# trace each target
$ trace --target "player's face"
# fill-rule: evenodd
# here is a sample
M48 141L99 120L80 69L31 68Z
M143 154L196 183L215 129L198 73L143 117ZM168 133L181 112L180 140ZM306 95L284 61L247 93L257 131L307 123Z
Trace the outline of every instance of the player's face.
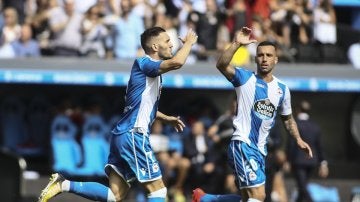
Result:
M161 59L166 60L164 59L169 59L173 57L172 50L173 44L171 43L169 35L165 32L163 32L159 35L158 42L158 54Z
M266 74L271 73L274 68L276 63L278 62L278 57L277 59L275 47L269 45L267 46L259 46L257 49L257 53L255 58L257 65L257 72L260 74Z

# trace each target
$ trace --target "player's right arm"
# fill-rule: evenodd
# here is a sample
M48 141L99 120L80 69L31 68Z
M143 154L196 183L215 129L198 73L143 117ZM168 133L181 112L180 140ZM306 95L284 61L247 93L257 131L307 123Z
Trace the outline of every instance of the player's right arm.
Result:
M233 56L240 46L244 46L257 41L250 39L250 37L251 29L247 28L248 27L244 27L238 32L237 32L233 42L222 54L218 60L217 64L216 65L217 69L229 80L231 80L235 74L235 69L230 63L233 57Z
M160 64L160 67L159 72L162 74L169 71L178 69L182 67L185 63L187 58L191 51L192 45L196 43L197 41L198 36L197 35L193 30L189 30L187 34L184 39L180 39L183 43L183 45L171 59L165 60Z

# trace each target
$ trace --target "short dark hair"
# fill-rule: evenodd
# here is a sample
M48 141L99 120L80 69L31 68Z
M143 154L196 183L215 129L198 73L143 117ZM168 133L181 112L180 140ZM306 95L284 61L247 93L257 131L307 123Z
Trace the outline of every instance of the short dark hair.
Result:
M145 53L149 53L150 51L150 47L147 46L147 42L153 37L159 36L160 33L165 32L166 32L163 28L159 27L153 27L145 30L141 35L141 45L145 52Z
M264 46L272 46L276 49L274 50L277 50L277 48L276 44L270 41L263 41L259 43L257 47Z

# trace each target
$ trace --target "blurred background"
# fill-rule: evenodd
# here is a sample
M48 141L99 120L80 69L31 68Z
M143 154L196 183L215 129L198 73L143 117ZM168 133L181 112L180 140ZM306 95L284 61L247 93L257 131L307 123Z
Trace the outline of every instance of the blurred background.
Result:
M316 190L312 197L332 196L328 199L313 201L359 201L360 183L360 2L356 0L151 0L1 0L0 6L0 143L1 148L0 165L0 198L4 201L35 201L46 184L51 172L60 172L70 179L79 180L93 180L106 184L106 179L103 167L107 159L107 149L110 132L123 108L126 86L133 59L144 54L140 46L139 36L147 27L162 26L170 34L174 53L182 45L177 36L184 36L188 29L195 29L199 36L198 44L194 46L185 66L181 69L163 76L163 87L159 110L167 114L181 116L187 126L185 131L180 134L158 123L154 123L152 145L162 165L164 178L169 190L169 201L181 202L190 200L192 188L199 186L212 193L235 193L233 181L225 162L224 150L229 139L234 93L232 86L214 67L220 52L230 44L233 36L243 25L253 28L252 37L260 41L269 40L278 44L279 61L274 74L288 85L292 93L292 102L294 109L304 99L311 104L310 118L318 124L321 131L321 148L329 168L329 175L324 179L317 176L315 170L310 179L310 191ZM274 180L274 187L282 187L279 191L274 188L271 201L295 201L298 191L287 154L288 137L281 126L276 128L276 151L283 151L282 163L270 166L281 172L281 180ZM239 49L232 61L233 65L242 66L255 71L254 58L256 43ZM192 136L203 136L206 140L206 150L193 151L188 147L194 143ZM135 186L128 197L128 201L146 201L141 187ZM75 195L63 194L52 201L88 201Z

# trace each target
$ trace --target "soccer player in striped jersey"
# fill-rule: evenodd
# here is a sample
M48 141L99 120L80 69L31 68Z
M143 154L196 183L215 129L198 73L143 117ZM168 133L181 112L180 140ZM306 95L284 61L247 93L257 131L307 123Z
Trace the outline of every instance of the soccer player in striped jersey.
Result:
M234 54L239 47L256 42L255 40L250 39L251 29L244 27L236 34L233 42L228 49L225 50L217 62L217 69L233 84L237 97L237 112L233 124L235 129L228 150L228 162L234 173L236 184L240 191L240 195L214 195L205 193L202 189L198 188L193 191L193 202L238 201L259 202L265 200L265 159L267 152L266 146L268 134L274 123L277 112L279 112L286 129L292 137L296 139L297 146L306 152L309 157L312 157L312 151L308 144L301 139L296 123L292 115L290 91L284 83L273 75L274 68L278 61L276 54L276 47L272 42L265 41L258 44L255 59L257 66L257 70L255 73L242 68L232 66L230 62Z
M182 40L183 45L173 57L172 52L172 44L168 35L164 29L159 27L154 27L145 30L141 36L141 44L145 52L146 56L135 59L126 91L125 102L125 107L118 123L111 133L113 133L110 143L110 152L105 171L109 179L109 187L93 182L76 182L67 180L57 173L53 174L51 180L42 192L39 199L40 202L45 202L62 192L70 192L94 201L123 201L131 186L131 182L137 180L142 184L147 192L148 202L165 202L167 190L163 182L159 165L150 146L149 137L151 125L155 119L159 119L169 124L173 125L176 131L182 131L185 126L179 117L169 116L158 111L158 107L162 83L161 75L169 71L179 69L184 65L192 47L197 41L197 35L194 31L190 30Z

